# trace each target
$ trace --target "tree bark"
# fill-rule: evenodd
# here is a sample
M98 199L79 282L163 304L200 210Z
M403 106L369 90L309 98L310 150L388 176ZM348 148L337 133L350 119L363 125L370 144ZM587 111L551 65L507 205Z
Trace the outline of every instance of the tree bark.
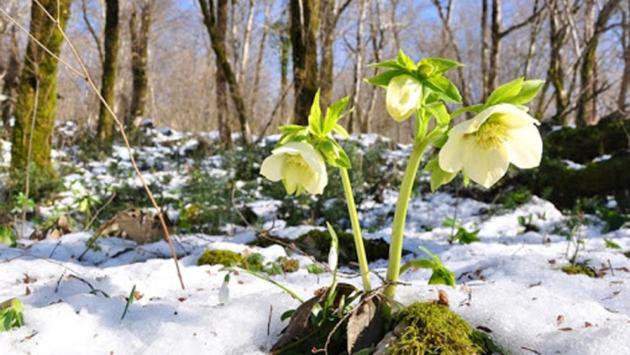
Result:
M130 18L129 25L131 37L131 61L132 83L132 93L128 118L126 123L129 128L133 130L137 124L136 119L145 116L148 92L148 57L149 55L148 46L151 22L151 10L152 5L151 1L146 1L141 5L140 12L140 23L138 24L137 12L134 7Z
M292 53L293 59L294 91L295 102L294 103L294 123L305 125L308 121L308 116L313 99L318 89L317 43L316 37L319 21L319 0L289 0L290 26L290 35L293 49Z
M481 70L482 92L482 99L484 99L489 95L488 88L490 87L489 83L488 70L488 58L489 54L488 35L489 37L488 30L487 22L488 12L488 0L482 0L481 30Z
M348 120L348 132L353 134L355 120L360 127L363 118L360 103L363 65L364 47L363 43L365 18L366 14L365 7L365 0L359 0L359 15L357 21L356 44L356 58L354 70L354 83L352 95L352 105L353 109Z
M9 53L9 58L5 72L3 89L2 91L8 99L0 103L3 126L5 129L6 138L10 136L10 118L12 117L20 71L20 57L18 40L17 35L17 28L12 25L11 34L11 47Z
M14 177L19 176L27 166L29 141L33 142L30 165L35 169L38 178L54 178L56 174L53 167L51 157L51 137L53 132L57 103L57 73L58 61L38 45L36 41L30 38L28 42L22 70L17 91L17 101L15 109L15 125L12 138L12 146L11 171ZM59 26L64 29L70 13L71 0L38 0L39 5L34 0L31 9L30 34L55 55L59 55L63 41L63 37L55 21L48 17L46 12L59 21ZM37 90L38 102L34 102Z
M566 120L567 115L565 113L569 104L564 82L565 76L563 59L564 53L564 47L568 34L567 29L560 20L560 11L557 5L557 0L549 0L550 11L549 18L550 59L547 74L548 79L546 83L550 83L554 86L555 109L556 112L554 116L556 119L564 124L568 123Z
M580 81L581 85L580 96L578 100L577 114L576 121L578 125L592 125L597 123L597 104L598 92L596 76L597 66L597 49L601 35L606 31L606 27L609 20L614 13L615 8L619 5L620 0L608 0L600 11L591 30L587 27L587 34L592 32L591 36L586 37L586 45L583 54L582 63L580 67ZM589 8L595 6L594 1L588 1L587 15L593 10ZM585 20L587 24L592 20L588 16Z
M214 4L213 0L199 0L206 28L209 34L212 48L215 56L217 66L228 85L230 95L236 111L240 126L241 138L246 146L251 142L251 135L249 125L249 114L242 95L242 91L231 64L227 57L224 35L226 31L221 31L219 24L224 20L227 25L227 0L218 0L217 6L218 12L215 16Z
M617 102L619 111L624 112L630 111L627 107L628 93L628 88L630 85L630 19L629 21L630 13L630 0L627 0L628 8L623 13L623 26L622 30L621 41L623 48L624 68L620 85Z
M101 89L101 94L107 104L101 102L100 106L97 133L97 138L99 143L107 146L111 145L114 133L114 118L108 110L107 105L114 110L115 102L115 89L117 60L119 45L119 0L106 0L106 15L104 35L104 60L102 66Z

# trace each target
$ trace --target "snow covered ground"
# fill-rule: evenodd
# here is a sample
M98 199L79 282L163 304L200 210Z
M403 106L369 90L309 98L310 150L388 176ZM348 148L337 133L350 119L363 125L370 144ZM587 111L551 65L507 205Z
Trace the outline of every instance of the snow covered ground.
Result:
M138 245L131 241L115 238L101 239L99 251L89 251L81 262L77 260L91 234L87 232L68 234L57 240L21 241L21 248L0 247L0 301L17 296L24 304L25 327L0 333L0 354L265 354L270 348L287 322L280 322L282 312L298 306L296 301L271 284L246 274L231 278L228 302L221 303L218 295L226 275L220 266L197 266L197 258L208 248L259 252L271 260L288 252L279 245L262 248L246 246L256 235L251 228L233 228L230 235L175 235L186 290L181 290L166 242ZM495 340L513 354L630 354L630 259L623 254L630 249L630 228L602 233L603 223L593 217L593 222L578 229L586 241L577 261L587 261L601 276L597 278L566 274L559 269L567 263L567 240L563 233L569 219L548 202L535 197L529 202L511 210L469 199L439 193L412 200L405 235L406 259L423 256L420 245L439 255L448 268L456 272L457 287L427 286L429 270L410 271L401 277L405 284L399 287L398 299L404 303L437 298L437 289L448 292L451 308L474 325L490 331ZM305 267L312 261L306 257L294 255L300 262L300 271L272 277L305 298L330 282L330 274L310 274ZM444 220L455 215L468 230L477 230L480 241L464 245L447 243L453 229L441 226ZM369 200L361 206L362 221L371 221L392 210L397 192L387 190L382 204ZM88 164L80 173L67 179L68 186L77 181L92 189L85 177L86 172L103 185L114 180L101 168L107 164ZM308 230L309 226L286 227L278 221L272 233L277 236L295 237ZM390 218L366 234L366 238L387 238L392 231ZM274 201L262 200L250 207L263 218L276 210ZM137 294L125 317L121 319L129 294L135 284ZM371 263L371 268L382 276L385 272L386 260ZM360 280L347 268L348 276L343 281L359 286ZM158 146L151 148L154 156L171 154ZM607 248L606 239L617 243L622 249ZM182 183L177 177L168 183L175 187ZM119 163L127 152L116 151ZM179 145L177 149L185 149L190 140ZM379 278L373 275L372 284L380 284ZM208 169L217 169L209 159ZM523 217L527 219L528 229L522 224ZM156 177L169 166L157 170Z

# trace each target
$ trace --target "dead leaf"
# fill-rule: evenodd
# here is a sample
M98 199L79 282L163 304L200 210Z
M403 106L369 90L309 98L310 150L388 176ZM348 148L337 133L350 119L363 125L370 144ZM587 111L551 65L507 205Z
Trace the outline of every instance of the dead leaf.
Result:
M272 351L277 350L310 333L311 325L310 318L311 312L314 306L319 303L320 297L316 296L306 301L299 306L292 315L288 325L281 336L272 348Z
M562 324L564 322L565 318L563 315L558 315L556 319L556 323L558 326Z
M449 301L448 294L443 290L439 290L438 293L438 298L437 303L448 307L449 305Z
M592 323L588 322L587 320L584 324L584 327L587 328L588 328L593 326Z
M353 312L348 319L347 330L347 350L349 354L362 350L378 343L383 337L385 330L385 323L381 309L381 299L377 296L362 302Z
M557 330L565 332L574 330L570 327L563 327L565 328L560 328Z

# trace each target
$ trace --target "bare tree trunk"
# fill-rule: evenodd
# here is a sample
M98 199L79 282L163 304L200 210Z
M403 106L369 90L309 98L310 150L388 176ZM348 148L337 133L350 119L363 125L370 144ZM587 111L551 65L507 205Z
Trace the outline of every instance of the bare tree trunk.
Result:
M19 45L17 35L17 28L12 25L11 32L11 47L9 51L9 58L4 77L4 83L2 92L9 98L1 103L0 104L2 115L2 121L5 128L6 136L10 137L10 127L9 122L11 117L12 117L18 83L20 68L20 60Z
M524 66L523 73L523 77L529 77L529 75L532 59L534 58L536 51L536 41L538 37L544 18L543 16L538 16L534 22L530 31L529 44ZM534 5L534 12L537 12L540 5L539 0L535 0Z
M114 129L114 118L107 109L107 106L115 108L115 89L116 75L117 57L119 45L119 0L106 0L106 18L104 36L104 59L102 67L101 90L101 94L107 104L101 102L99 113L97 132L97 138L100 144L110 145L113 139Z
M316 37L319 21L319 0L289 0L290 26L290 34L292 45L294 84L294 122L297 124L307 124L309 111L314 97L318 89L317 43Z
M370 32L370 41L372 45L373 57L374 62L381 62L382 52L385 45L385 26L382 22L381 13L381 0L377 0L373 9L370 6L371 11ZM361 127L361 133L367 133L371 131L371 126L372 118L376 104L378 87L374 86L370 86L369 100L368 109L364 117ZM373 75L378 74L378 68L373 68Z
M357 45L356 52L356 58L354 70L354 84L352 96L352 104L353 110L350 114L347 127L349 133L353 133L355 123L354 125L355 119L359 126L361 126L362 118L362 113L360 103L362 77L364 50L364 26L366 14L365 5L365 0L359 0L359 16L357 20L356 45Z
M569 104L564 82L565 76L563 59L564 53L564 45L568 34L567 29L561 22L559 9L557 6L557 0L549 0L550 11L549 18L550 51L549 58L550 58L546 84L548 83L552 84L554 88L555 106L556 111L555 118L564 124L569 124L566 120L567 116L565 113Z
M489 49L488 40L489 34L487 22L488 14L488 0L482 0L481 30L481 70L482 92L482 99L485 99L489 94L488 88L490 87L489 81L488 70L488 65Z
M333 48L335 27L336 27L334 16L336 11L336 0L321 0L321 27L320 32L322 53L321 51L320 86L320 101L323 107L329 106L332 100L333 79L334 71L334 65Z
M284 28L280 35L280 66L281 74L280 83L281 93L287 92L288 81L289 53L291 49L291 42L289 37ZM286 95L281 96L280 111L280 116L285 122L289 123Z
M239 69L237 73L237 81L241 83L243 79L246 75L246 72L249 59L249 53L253 23L255 12L256 0L249 0L248 5L248 12L247 21L243 38L242 52L240 65Z
M488 95L496 86L500 64L500 55L501 33L501 9L500 0L492 0L491 27L491 33L490 40L491 38L490 56L488 66L488 81L485 90Z
M88 31L94 41L99 57L100 63L103 63L105 59L104 58L103 48L101 40L89 18L88 10L87 6L88 4L88 0L82 0L81 6L82 12L82 16Z
M15 125L12 138L12 147L11 170L14 177L19 176L27 166L29 141L33 142L31 154L31 161L38 177L43 179L52 178L56 175L51 160L51 138L54 126L57 103L57 71L58 61L38 45L36 40L57 56L60 53L63 37L57 26L46 14L45 11L51 14L53 18L58 19L60 27L64 28L70 13L70 6L71 0L37 0L41 7L33 0L31 8L30 33L33 37L29 39L17 91L18 95L15 110ZM35 102L35 94L37 90L38 103Z
M136 126L136 119L144 116L146 108L148 89L148 44L151 22L151 13L152 1L144 1L140 9L140 23L138 26L136 9L134 8L131 15L129 24L131 37L131 60L132 82L132 91L130 107L127 123L127 126L132 128Z
M215 74L215 86L216 104L217 124L218 124L220 140L225 147L230 148L232 144L230 119L229 118L229 109L227 93L228 91L228 84L223 71L217 63ZM217 11L217 40L225 42L228 23L228 2L219 0Z
M582 62L580 69L580 81L581 85L580 96L578 102L576 121L578 125L592 125L597 123L597 99L599 92L597 85L597 56L596 52L600 37L602 33L606 32L606 27L609 20L613 14L615 9L619 4L621 0L608 0L600 11L593 26L591 15L589 16L594 10L595 3L592 1L587 2L586 15L586 44L583 55Z
M628 8L623 13L623 26L622 30L621 41L623 48L624 68L619 91L617 103L618 105L618 110L622 112L627 112L628 87L630 86L630 19L629 21L630 13L630 0L627 0Z
M214 5L214 0L199 0L205 24L211 40L212 47L218 67L227 82L231 98L235 108L240 125L241 137L244 144L248 145L251 141L251 135L249 125L249 114L244 101L241 88L226 54L225 39L222 35L226 31L220 31L218 23L224 20L220 18L227 15L227 0L218 0L218 12L215 16Z
M251 109L252 111L251 116L256 118L257 114L257 100L259 96L258 92L260 83L260 79L266 44L270 26L271 25L269 21L270 18L271 4L269 1L265 6L264 14L265 16L263 32L260 40L257 57L255 65L254 73L254 77L252 89L250 93L251 100Z

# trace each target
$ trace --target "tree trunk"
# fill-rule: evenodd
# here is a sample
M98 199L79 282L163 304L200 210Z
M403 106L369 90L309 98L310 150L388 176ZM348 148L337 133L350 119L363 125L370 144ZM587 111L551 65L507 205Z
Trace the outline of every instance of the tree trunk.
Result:
M131 60L132 82L132 91L130 107L127 123L127 127L133 130L137 124L136 119L143 117L145 115L148 91L148 45L151 22L151 7L152 5L150 1L146 1L141 5L140 14L140 24L138 24L137 14L135 8L131 15L129 24L131 37Z
M333 52L334 34L336 26L335 15L336 0L321 0L321 20L322 20L320 33L321 35L321 46L322 50L321 54L320 83L320 101L323 107L328 107L332 101L332 97L334 68L334 56Z
M294 103L294 123L305 125L308 121L308 116L313 99L318 89L317 44L316 36L319 20L318 16L319 10L319 0L289 0L290 26L290 35L293 49L292 53L293 57L294 91L295 102Z
M228 148L232 146L231 127L229 117L229 110L227 93L228 91L228 84L221 68L217 64L215 75L215 85L216 103L217 117L220 139L223 145ZM228 1L219 1L218 4L217 26L218 32L218 41L226 42L226 34L228 26Z
M213 51L214 52L217 66L228 85L229 90L237 115L240 124L241 136L244 144L248 145L251 140L251 135L249 125L249 114L243 98L241 88L230 63L227 57L224 35L226 31L221 31L219 23L224 20L227 25L227 0L218 0L217 6L218 12L215 16L214 5L214 0L199 0L206 27L209 34Z
M578 125L592 125L597 123L597 101L598 91L596 79L597 56L596 52L601 34L605 32L608 21L614 13L614 9L619 5L620 0L610 0L601 8L594 25L591 30L591 25L587 26L587 34L591 33L593 35L585 37L586 43L580 68L580 81L581 85L580 96L578 100L578 104L576 121ZM592 21L588 14L595 10L590 8L595 6L594 1L588 1L586 12L587 13L586 24Z
M3 88L2 92L8 97L8 99L0 103L3 125L5 129L6 137L10 137L10 128L9 121L12 116L18 83L20 68L20 57L17 33L17 28L12 25L11 34L11 48L9 54L9 58L5 74Z
M361 127L362 119L363 119L360 104L362 77L364 49L363 41L364 33L364 26L366 13L365 8L365 0L359 0L359 15L357 21L356 44L356 58L354 70L354 83L352 97L352 105L353 109L348 120L348 132L353 133L355 122Z
M630 19L629 21L630 13L630 0L628 0L628 9L623 14L623 26L622 30L621 41L623 48L624 68L617 101L619 111L624 112L630 111L627 107L628 89L630 85Z
M488 10L488 0L482 0L481 30L481 67L482 95L482 99L485 99L489 94L488 90L489 86L488 69L488 28L487 24Z
M289 123L288 114L286 95L281 95L288 90L288 78L289 56L291 48L291 42L289 36L283 31L280 35L280 58L281 74L280 83L281 91L280 116L284 123L285 122Z
M569 104L564 81L565 78L563 58L564 54L564 45L568 34L567 29L560 21L560 13L555 0L549 2L550 8L549 21L550 31L549 29L550 41L549 67L547 74L548 79L547 82L552 84L554 88L555 107L556 111L554 117L563 124L567 124L566 117L567 119L566 111Z
M106 145L111 145L114 133L114 118L107 108L108 105L114 111L115 99L115 88L117 59L119 44L119 0L106 0L106 15L104 35L104 60L102 66L101 89L101 94L107 104L101 102L100 106L98 123L97 136L99 143Z
M58 61L42 49L34 39L38 41L55 55L59 55L63 40L63 36L57 26L46 14L42 7L50 14L59 21L59 27L64 28L70 13L70 6L71 0L38 0L41 7L34 2L31 7L30 34L34 37L28 41L24 62L17 90L17 101L15 109L15 126L13 131L11 169L13 176L19 176L27 166L29 147L29 142L33 142L30 162L36 171L38 178L53 178L55 174L51 158L51 137L53 132L57 102L57 71ZM34 102L37 90L38 103Z
M488 77L485 89L486 94L489 95L496 86L500 64L500 55L501 33L501 7L500 0L492 0L491 29L491 39L490 56L488 66Z

